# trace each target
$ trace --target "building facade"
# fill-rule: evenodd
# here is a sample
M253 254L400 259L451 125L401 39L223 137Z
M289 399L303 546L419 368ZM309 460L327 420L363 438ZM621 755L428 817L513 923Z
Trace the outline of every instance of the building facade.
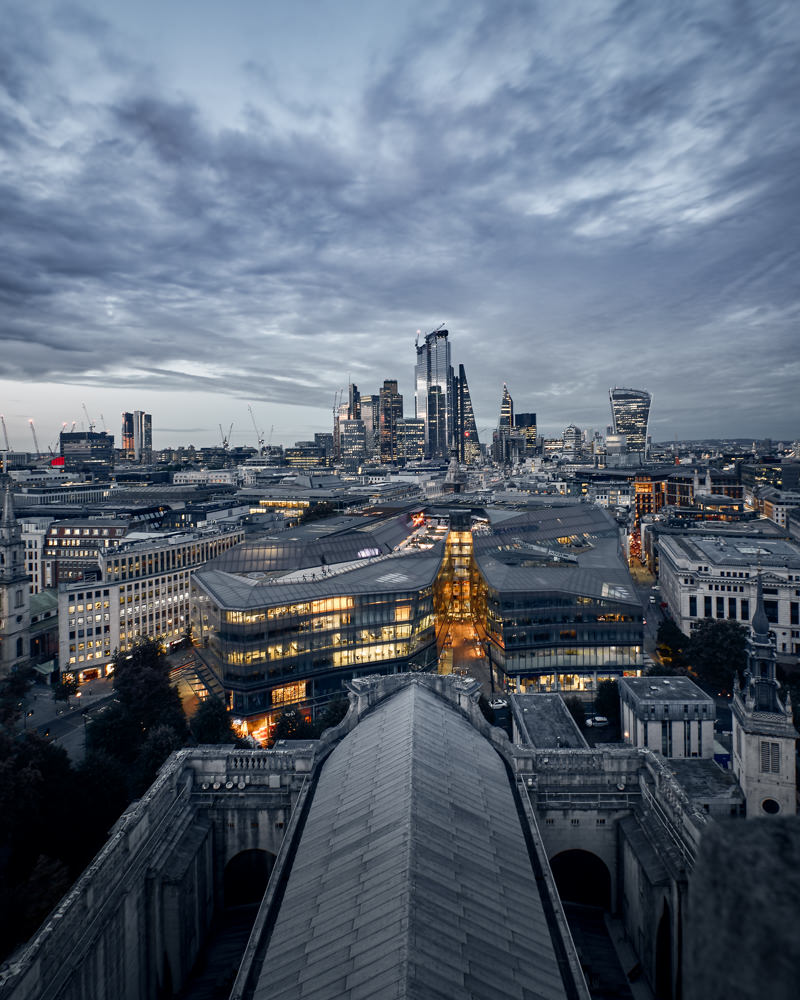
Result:
M455 412L453 378L448 330L440 328L425 335L422 345L417 339L415 374L415 416L425 420L425 457L448 458L453 442Z
M26 664L29 658L30 607L31 589L25 562L25 547L20 527L16 519L10 482L4 485L0 513L0 678L6 677L11 672Z
M609 395L612 414L612 425L614 434L626 436L628 452L636 452L643 456L647 453L647 429L652 398L650 393L644 390L616 387L609 390Z
M626 744L659 752L666 758L714 758L714 730L716 715L715 701L687 677L674 677L646 676L641 678L625 677L619 681L622 735Z
M661 533L658 540L659 576L662 599L668 604L670 615L685 634L690 634L697 622L705 618L730 619L748 625L756 609L757 583L761 579L765 612L771 631L775 633L777 654L782 658L800 655L800 546L785 539L742 535L699 535L695 533Z
M59 588L59 656L62 670L76 674L79 680L106 673L116 651L125 651L140 637L161 637L168 645L185 637L189 621L190 579L193 572L207 561L242 541L245 533L240 529L205 532L183 533L130 542L99 556L97 580L63 583Z
M114 437L105 432L87 431L89 432L61 432L60 437L60 451L64 461L64 471L75 472L94 477L107 478L114 470Z
M379 394L380 448L380 462L386 464L397 462L399 455L397 430L399 421L403 420L403 397L398 390L398 384L396 380L385 380Z

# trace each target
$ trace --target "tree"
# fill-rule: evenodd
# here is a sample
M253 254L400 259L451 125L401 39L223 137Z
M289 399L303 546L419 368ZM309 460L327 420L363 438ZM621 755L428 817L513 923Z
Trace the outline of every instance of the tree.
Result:
M207 696L200 704L190 723L191 732L197 744L225 744L238 743L239 741L231 725L231 719L225 706L219 698L212 696Z
M160 724L150 730L140 749L132 769L130 785L132 796L137 797L143 795L154 780L159 770L171 753L183 746L184 741L181 735L168 725Z
M661 675L678 674L685 674L688 666L688 660L686 652L690 640L670 618L664 618L659 625L657 633L657 646L661 664L648 673Z
M315 735L313 728L306 718L296 709L287 709L281 713L276 722L272 735L272 744L282 739L312 739Z
M692 670L702 685L715 693L720 690L731 691L734 674L742 674L746 665L746 646L747 630L745 626L733 620L707 618L698 622L689 641L687 651Z
M617 681L608 679L600 682L595 700L595 708L598 714L606 717L610 721L618 724L620 719L620 711L619 690Z
M170 683L169 667L161 640L157 638L139 638L128 651L118 653L114 660L114 685L120 704L127 715L137 721L144 732L160 725L168 725L184 738L186 734L186 723L178 692Z
M580 729L585 728L585 710L584 705L580 698L574 695L564 697L564 703L573 719Z
M74 677L66 676L61 680L60 684L55 687L53 691L53 696L56 701L65 701L68 705L70 696L74 695L78 689L78 682Z

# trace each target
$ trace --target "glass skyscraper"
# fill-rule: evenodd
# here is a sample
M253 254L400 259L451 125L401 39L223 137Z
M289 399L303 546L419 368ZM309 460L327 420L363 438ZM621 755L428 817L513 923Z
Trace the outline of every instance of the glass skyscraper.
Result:
M628 451L645 454L647 445L647 430L651 400L651 394L643 390L616 387L609 390L609 396L611 405L613 433L626 435Z
M459 364L459 374L454 379L455 411L455 420L456 430L454 442L457 454L458 461L469 465L474 464L480 456L480 448L477 430L464 366Z
M448 339L448 330L440 328L426 335L422 344L418 341L416 347L417 357L415 369L415 416L425 420L425 456L447 458L454 443L454 419L455 415L453 373L450 357L450 345Z

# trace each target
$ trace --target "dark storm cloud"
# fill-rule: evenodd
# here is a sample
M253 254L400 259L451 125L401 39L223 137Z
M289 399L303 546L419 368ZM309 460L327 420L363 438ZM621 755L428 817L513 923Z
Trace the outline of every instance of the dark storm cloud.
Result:
M389 376L410 384L413 331L448 320L455 360L466 364L480 425L495 423L504 379L520 409L536 410L543 424L604 426L608 419L607 388L614 384L644 385L655 393L654 421L680 433L791 432L796 423L796 371L774 360L796 352L798 175L794 101L798 86L798 19L793 4L726 4L459 5L430 17L397 42L392 60L377 67L353 110L343 111L337 93L285 94L272 67L251 62L243 70L252 85L240 120L223 126L190 95L165 92L104 20L76 6L62 7L48 25L20 6L0 26L1 139L9 156L0 199L0 375L11 378L196 390L325 408L349 371L367 393ZM71 65L71 54L104 81L90 99ZM747 416L747 426L732 426L729 409Z

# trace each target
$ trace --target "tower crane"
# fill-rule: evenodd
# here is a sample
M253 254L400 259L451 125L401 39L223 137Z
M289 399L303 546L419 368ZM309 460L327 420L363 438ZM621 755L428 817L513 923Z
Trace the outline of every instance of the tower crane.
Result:
M56 455L55 449L57 446L60 447L60 434L66 431L67 426L67 422L62 422L61 426L59 430L56 435L55 444L51 445L48 445L48 451L51 456Z
M220 422L219 427L222 443L223 450L228 451L233 425L232 421L227 436L224 434L223 429Z
M250 413L254 429L256 433L259 451L263 456L265 449L264 431L259 432L251 405L248 405L248 409Z
M89 433L93 433L95 428L95 424L90 417L85 403L82 403L82 407L87 419L88 429Z
M11 450L9 442L5 420L4 416L0 413L0 423L2 426L3 434L5 442L5 451L10 451Z
M35 452L37 457L41 454L37 437L33 418L29 418L29 423L33 438L35 447Z
M107 427L104 418L103 414L101 412L100 417L104 432L107 433Z

